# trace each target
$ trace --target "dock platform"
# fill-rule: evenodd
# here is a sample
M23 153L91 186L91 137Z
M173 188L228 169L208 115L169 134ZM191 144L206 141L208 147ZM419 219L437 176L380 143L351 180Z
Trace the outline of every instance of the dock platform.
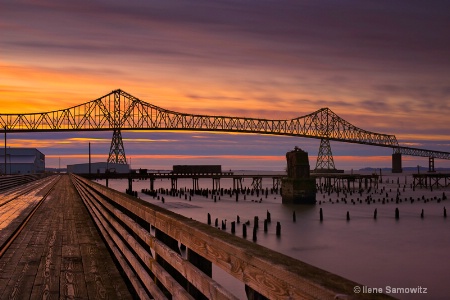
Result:
M79 195L72 184L68 175L54 177L52 181L42 182L41 187L35 194L28 193L21 195L16 200L0 205L0 236L5 237L12 231L16 231L37 201L42 201L33 216L20 232L17 237L8 247L2 246L3 252L0 258L0 299L60 299L64 298L75 299L133 299L124 279L116 266ZM1 194L2 199L15 196ZM14 215L9 220L7 215Z

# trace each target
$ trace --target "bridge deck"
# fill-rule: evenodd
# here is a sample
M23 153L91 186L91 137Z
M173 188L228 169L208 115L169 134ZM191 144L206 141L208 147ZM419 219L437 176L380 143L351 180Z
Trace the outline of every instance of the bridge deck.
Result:
M67 175L61 178L25 227L11 245L0 258L0 299L69 298L94 298L127 299L133 298L123 278L117 268L77 192L70 181Z

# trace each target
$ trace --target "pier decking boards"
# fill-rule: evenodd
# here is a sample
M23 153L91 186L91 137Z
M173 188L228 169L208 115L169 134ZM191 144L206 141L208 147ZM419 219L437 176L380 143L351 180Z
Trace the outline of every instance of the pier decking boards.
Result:
M124 280L113 261L82 201L70 181L69 176L63 175L25 227L0 259L0 299L20 299L51 298L132 299L131 295ZM5 236L5 232L0 231L0 236ZM45 193L44 189L39 193Z

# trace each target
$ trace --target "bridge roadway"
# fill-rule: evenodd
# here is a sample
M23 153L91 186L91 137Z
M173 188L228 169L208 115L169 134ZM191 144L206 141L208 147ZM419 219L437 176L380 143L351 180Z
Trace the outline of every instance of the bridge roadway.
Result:
M91 299L97 298L122 299L132 299L132 295L128 289L125 280L121 275L100 236L80 197L71 182L68 175L39 180L30 185L20 187L13 190L1 191L0 196L0 242L1 246L0 269L0 299L60 299L64 298ZM37 203L41 203L28 223L20 231L20 227ZM8 245L9 237L14 233L18 233L16 238Z

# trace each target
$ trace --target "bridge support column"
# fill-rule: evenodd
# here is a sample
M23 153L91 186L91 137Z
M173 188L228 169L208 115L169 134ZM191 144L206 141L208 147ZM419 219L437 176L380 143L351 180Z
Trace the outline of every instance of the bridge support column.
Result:
M119 129L114 129L110 149L109 156L107 161L108 163L127 164L125 152L124 148L123 143L121 132Z
M333 173L337 171L336 167L335 166L330 144L329 139L323 138L322 138L320 142L319 151L317 158L315 170L314 171L318 173Z
M287 169L288 177L282 179L282 204L316 204L316 185L315 178L310 178L310 168L308 156L308 153L296 147L293 151L291 151L286 154L287 162Z
M433 173L435 172L435 168L434 157L429 157L429 168L428 172L431 172L429 173L433 172Z
M392 154L392 173L402 173L402 157L401 153L396 153Z

